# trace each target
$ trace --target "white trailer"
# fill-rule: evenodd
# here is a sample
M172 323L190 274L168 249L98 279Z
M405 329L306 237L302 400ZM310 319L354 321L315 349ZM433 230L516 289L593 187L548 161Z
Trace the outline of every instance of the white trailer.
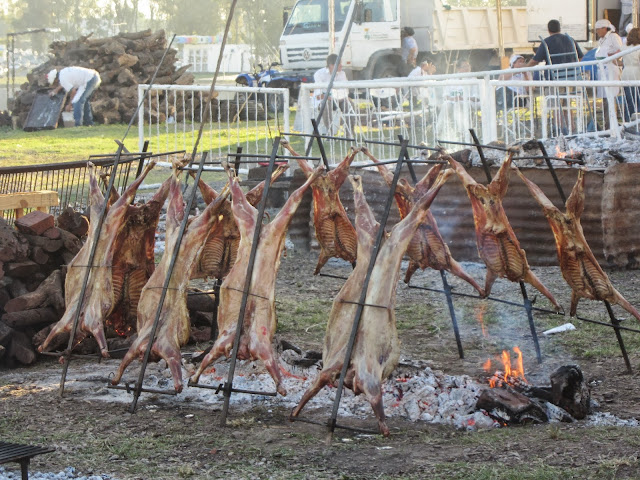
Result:
M560 19L564 29L578 41L586 41L589 33L588 5L591 0L521 0L520 5L500 7L500 15L496 6L478 7L454 7L441 0L307 0L297 0L287 21L280 39L281 62L285 70L308 74L324 65L327 54L337 50L346 32L346 20L353 11L354 22L343 57L342 65L353 79L368 79L401 75L400 32L404 26L413 27L419 48L419 59L428 58L443 66L450 63L461 55L469 59L476 70L485 70L489 67L501 65L497 54L501 47L508 52L532 53L533 42L538 41L538 35L546 35L546 22L553 18ZM330 40L329 7L334 4L334 39Z

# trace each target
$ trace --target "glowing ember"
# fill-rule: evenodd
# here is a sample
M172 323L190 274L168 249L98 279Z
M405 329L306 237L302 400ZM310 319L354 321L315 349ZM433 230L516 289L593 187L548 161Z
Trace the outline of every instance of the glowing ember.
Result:
M489 380L489 384L491 388L500 387L504 384L513 385L520 383L528 383L524 375L523 357L520 349L517 346L512 349L516 356L514 360L515 365L512 364L511 354L506 350L502 351L501 358L503 366L503 371L496 371ZM484 371L491 372L491 360L489 359L483 364Z

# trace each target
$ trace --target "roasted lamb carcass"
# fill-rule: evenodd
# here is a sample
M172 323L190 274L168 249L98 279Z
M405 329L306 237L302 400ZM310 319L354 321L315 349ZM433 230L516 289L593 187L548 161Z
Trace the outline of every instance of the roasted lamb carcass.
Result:
M532 285L550 300L556 310L561 311L561 307L551 293L541 282L530 269L527 261L525 252L521 247L510 225L502 204L502 200L507 191L508 185L508 178L513 154L509 154L488 186L477 183L458 162L447 154L446 158L459 176L468 194L472 206L478 251L480 256L487 266L487 270L484 290L487 297L491 292L492 285L497 278L504 277L515 282L524 281Z
M140 175L125 191L121 197L116 200L108 207L99 237L97 233L98 221L105 199L100 189L93 164L88 164L90 183L90 228L86 242L68 266L68 271L65 281L65 300L66 310L59 322L55 325L42 345L37 349L41 352L46 351L65 333L70 334L77 311L80 307L80 316L74 340L76 344L90 334L94 336L104 357L108 357L108 348L104 331L104 319L111 313L117 301L117 289L112 274L112 267L120 252L116 250L118 238L124 228L127 212L139 186L157 161L151 160ZM79 304L81 289L89 262L90 251L94 242L97 242L94 258L82 305Z
M324 170L320 168L315 170L303 185L290 195L285 204L272 221L262 227L245 311L238 355L239 359L261 360L275 382L278 393L286 396L286 390L283 386L279 363L271 342L276 328L275 295L275 283L288 226L307 189ZM234 218L241 235L236 262L220 287L220 302L218 312L218 337L209 353L205 357L191 380L196 383L206 367L223 355L229 356L233 347L246 277L253 237L257 219L257 210L250 205L240 187L237 177L232 177L231 182L232 208Z
M218 214L219 218L210 231L201 252L193 278L212 277L221 281L228 273L235 262L240 239L240 234L233 218L230 201L226 199ZM264 180L246 194L247 200L253 207L260 203L265 184ZM198 184L204 200L208 204L215 200L219 194L202 180ZM277 168L272 175L271 179L272 183L285 172L288 166L284 165Z
M520 170L516 169L519 176L524 182L535 199L541 206L554 234L560 267L563 276L572 290L570 315L575 316L579 299L584 298L609 302L613 304L619 304L640 321L640 314L613 286L606 274L599 265L586 240L581 225L580 218L584 208L585 196L585 178L583 169L579 171L576 183L565 205L566 210L563 214L546 196L538 186L526 178Z
M155 269L155 234L159 219L160 212L167 198L172 179L171 175L160 187L153 197L144 203L129 205L125 215L124 224L115 241L114 248L118 254L113 258L112 275L114 305L105 322L107 327L112 328L118 335L127 335L135 331L136 323L137 307L141 291ZM116 190L112 189L109 199L110 204L117 201L120 197Z
M176 392L180 392L182 388L181 359L180 348L188 342L190 330L190 322L187 307L187 289L189 280L196 263L197 256L212 225L218 218L218 213L226 198L228 191L224 191L196 217L190 220L184 232L161 311L155 339L151 351L150 359L155 362L161 358L165 360L171 372ZM180 184L178 164L175 164L170 186L169 203L166 218L166 239L165 250L160 262L141 292L137 314L137 327L138 335L123 359L112 381L114 385L118 384L127 366L137 357L143 358L149 343L160 299L179 235L180 226L186 213Z
M402 258L418 226L425 218L427 209L452 171L448 170L440 175L427 194L423 196L401 222L394 226L378 254L368 287L364 306L349 367L343 383L356 394L364 393L378 420L380 430L383 435L389 435L383 407L381 383L390 375L397 365L400 353L394 311L397 286ZM308 401L326 384L335 385L343 367L348 343L363 285L379 226L365 199L360 177L350 177L354 188L359 261L351 274L334 300L327 327L323 352L323 369L305 393L297 407L292 411L292 416L296 417Z
M446 270L466 281L476 289L480 295L484 297L484 291L472 277L467 274L459 263L453 258L447 245L441 235L435 218L428 209L424 222L420 224L407 249L407 255L411 259L404 280L408 284L414 272L419 268L423 269L430 268L437 270ZM400 179L396 186L395 199L402 219L411 211L414 205L431 187L442 169L443 165L434 165L420 181L413 187L404 179ZM378 161L367 149L363 147L362 152L370 158L376 164L379 171L388 185L393 183L393 175L389 169Z
M321 248L320 256L313 275L317 275L328 260L333 257L341 258L354 264L356 260L357 241L355 230L348 218L339 196L339 191L349 172L349 168L359 149L353 149L340 164L317 179L311 186L313 195L314 213L314 222L316 237ZM312 174L313 168L305 159L298 159L299 166L308 177ZM288 143L282 139L281 144L295 156L299 156Z

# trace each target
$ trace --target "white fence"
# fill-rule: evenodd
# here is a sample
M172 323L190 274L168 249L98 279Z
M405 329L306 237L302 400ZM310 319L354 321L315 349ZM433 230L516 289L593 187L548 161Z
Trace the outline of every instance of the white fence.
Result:
M238 147L243 147L243 152L252 154L270 152L273 138L280 131L289 131L289 90L281 88L258 88L223 86L216 88L216 98L209 100L210 87L204 86L156 85L140 85L138 91L138 104L145 98L139 112L138 119L139 148L143 147L144 140L150 140L149 150L156 152L165 152L179 150L192 151L207 109L212 109L204 128L197 152L208 152L209 159L219 160L227 157L227 153L235 153Z
M361 144L367 141L396 142L399 134L415 145L422 143L432 146L449 141L470 142L469 128L473 128L484 143L499 140L511 144L533 138L550 138L562 135L620 135L625 127L639 134L640 78L628 78L624 81L611 79L610 73L619 67L614 64L627 55L637 54L640 47L634 47L604 60L521 69L423 77L419 79L400 78L335 83L327 112L319 122L321 132L355 141L329 140L324 145L334 162L345 156L352 143ZM269 153L273 136L280 132L289 132L289 109L281 107L289 104L289 92L285 89L234 87L219 87L217 100L208 102L208 86L153 86L139 114L139 131L140 147L145 138L151 141L151 149L157 152L183 149L191 151L206 107L213 106L212 118L205 127L199 151L208 151L211 158L221 158L241 147L245 153ZM311 118L317 118L319 102L317 95L327 88L326 84L302 84L293 130L311 134ZM370 144L371 149L378 158L394 158L398 150L389 146ZM139 94L141 99L147 87L141 84Z
M399 134L415 145L422 143L432 146L449 141L470 142L469 128L473 128L484 143L498 140L511 144L533 138L549 138L561 135L607 135L619 136L624 128L638 130L637 114L640 110L640 79L612 80L611 72L618 67L616 61L628 54L638 54L639 46L603 60L521 69L423 77L419 80L400 78L353 82L335 82L327 109L329 113L319 121L320 132L351 139L360 144L367 140L397 142ZM310 119L317 118L319 103L318 94L327 88L327 84L302 84L295 127L309 134L312 130ZM327 147L336 162L344 156L351 143L332 140ZM380 158L390 158L397 155L397 149L371 143L370 148ZM504 79L505 75L515 74L512 79Z

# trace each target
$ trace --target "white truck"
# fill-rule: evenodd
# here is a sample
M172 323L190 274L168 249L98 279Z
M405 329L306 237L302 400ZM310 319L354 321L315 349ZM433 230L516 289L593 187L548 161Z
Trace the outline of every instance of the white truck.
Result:
M438 73L447 73L445 68L461 56L470 60L474 70L486 70L500 65L498 54L500 44L498 10L495 5L485 7L451 6L444 0L323 0L297 0L286 22L280 41L281 63L285 71L296 72L307 77L314 71L324 66L327 54L338 51L347 29L347 20L353 11L354 21L342 60L343 66L352 79L366 79L399 76L401 72L400 48L401 44L400 31L405 26L413 27L419 48L418 61L426 57L438 64ZM533 42L539 41L539 35L547 36L547 21L554 18L561 20L563 31L579 41L586 41L588 36L588 7L592 0L518 0L509 2L518 6L501 6L502 32L502 45L506 52L532 53ZM329 17L334 17L334 29L329 28ZM334 14L330 16L329 7L333 2ZM330 40L330 30L335 34ZM461 4L465 4L464 0L456 0Z

